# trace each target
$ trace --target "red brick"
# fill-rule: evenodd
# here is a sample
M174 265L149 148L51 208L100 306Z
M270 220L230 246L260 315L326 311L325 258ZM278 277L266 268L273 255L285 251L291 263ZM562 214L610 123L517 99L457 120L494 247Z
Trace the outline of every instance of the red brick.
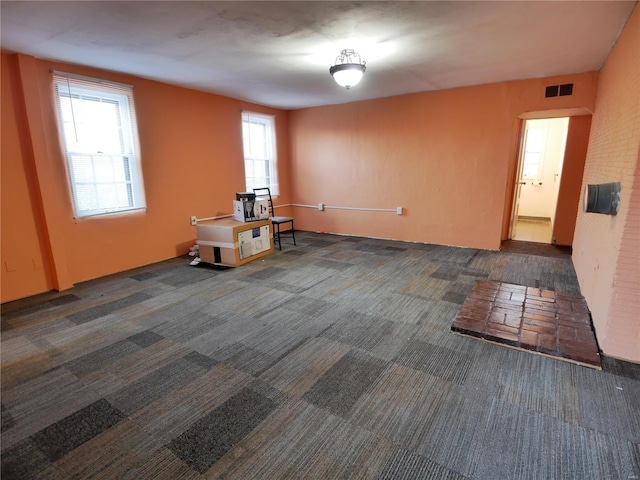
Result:
M505 317L503 323L506 325L513 327L520 327L522 323L522 317L518 315L505 315Z
M570 340L562 338L558 338L558 347L560 351L570 351L593 352L597 352L597 346L589 342L582 342L574 340Z
M574 296L563 294L556 294L556 300L563 301L571 302L575 301L580 300L584 301L584 297L580 296Z
M535 315L524 311L523 316L523 322L529 324L537 324L541 322L548 324L555 325L556 323L555 318L548 317L540 315Z
M522 323L524 325L535 325L539 326L553 328L555 331L556 325L555 319L551 319L547 317L532 318L524 316Z
M588 314L589 312L587 305L583 302L572 302L572 311Z
M522 310L513 308L495 307L494 307L492 311L492 313L507 315L516 315L521 316L522 314Z
M457 327L467 329L469 330L478 329L478 327L483 328L485 324L483 322L479 322L466 318L457 317L451 325Z
M569 327L561 325L557 327L557 335L559 338L571 340L577 340L577 334L576 329Z
M464 306L458 313L465 316L485 319L489 315L489 310L485 310L478 308Z
M572 306L571 301L563 300L556 300L556 305L559 310L571 311L572 310Z
M470 299L482 301L489 301L493 300L494 296L480 291L472 290L469 294L467 298L468 299Z
M582 363L599 367L601 364L600 355L596 352L561 352L560 355L564 358L566 358Z
M487 323L486 326L486 330L495 330L505 332L516 335L519 333L519 328L511 327L507 325L501 324L491 323Z
M487 329L481 334L485 338L495 340L504 340L508 344L513 345L517 345L519 340L519 336L517 335L502 331L493 329Z
M556 339L555 335L551 334L546 334L542 333L538 335L538 346L545 349L549 351L556 351Z
M520 334L520 342L522 346L527 345L536 348L538 344L538 333L529 331L522 331Z
M512 293L511 298L512 301L516 301L522 303L524 302L526 297L525 294L519 293Z
M521 327L523 331L529 331L552 335L555 337L556 331L555 326L546 326L526 324L524 322Z
M577 328L586 328L591 329L591 321L584 321L588 319L582 319L571 316L563 315L559 314L557 318L557 323L562 325L571 326Z
M538 309L545 310L549 310L551 309L556 310L556 306L554 302L548 302L540 301L537 299L533 299L527 298L525 301L525 307Z
M526 295L529 296L540 296L540 292L539 288L533 287L528 287L526 291Z
M555 310L544 310L536 308L532 308L525 305L523 316L532 318L536 315L538 316L542 316L555 319L556 315Z

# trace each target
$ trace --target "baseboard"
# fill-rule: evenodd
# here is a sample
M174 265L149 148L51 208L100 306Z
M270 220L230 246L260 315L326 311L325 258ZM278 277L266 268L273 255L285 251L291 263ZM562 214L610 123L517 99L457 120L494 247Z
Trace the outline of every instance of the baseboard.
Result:
M544 217L526 216L517 216L518 220L531 221L550 222L552 222L551 221L550 217Z

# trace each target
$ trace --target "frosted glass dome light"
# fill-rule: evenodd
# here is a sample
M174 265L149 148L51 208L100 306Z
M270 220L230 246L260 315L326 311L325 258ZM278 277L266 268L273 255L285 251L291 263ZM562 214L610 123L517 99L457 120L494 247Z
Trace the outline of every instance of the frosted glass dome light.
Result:
M336 58L336 62L334 66L330 67L330 73L339 85L349 89L360 82L366 69L366 62L361 60L359 55L353 50L349 49L341 50L341 54Z

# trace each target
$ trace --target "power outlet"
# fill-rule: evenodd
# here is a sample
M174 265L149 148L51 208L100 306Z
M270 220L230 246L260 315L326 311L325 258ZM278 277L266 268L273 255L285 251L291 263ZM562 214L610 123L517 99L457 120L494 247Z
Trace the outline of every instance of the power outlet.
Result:
M190 222L192 226L198 225L197 224L197 217L195 216L191 216L190 218Z
M318 206L318 210L323 211L324 209L324 205L323 203L319 203Z

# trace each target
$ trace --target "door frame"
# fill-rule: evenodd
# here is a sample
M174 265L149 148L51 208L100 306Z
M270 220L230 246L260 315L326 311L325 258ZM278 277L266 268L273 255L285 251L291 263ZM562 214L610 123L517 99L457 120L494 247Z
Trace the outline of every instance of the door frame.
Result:
M519 140L516 169L514 179L512 183L512 190L513 192L508 234L508 239L512 239L515 234L515 228L517 223L516 218L518 210L522 184L520 178L521 180L523 165L524 151L526 140L526 119L520 119L519 132Z
M511 225L514 215L514 198L516 193L515 188L516 179L519 178L520 153L522 146L522 139L524 127L524 120L565 117L569 117L571 123L571 117L578 116L593 115L593 112L586 108L569 108L565 109L560 109L536 111L526 112L519 115L514 121L514 135L512 143L511 166L507 175L507 194L505 195L504 212L502 223L502 241L512 239L512 230Z

